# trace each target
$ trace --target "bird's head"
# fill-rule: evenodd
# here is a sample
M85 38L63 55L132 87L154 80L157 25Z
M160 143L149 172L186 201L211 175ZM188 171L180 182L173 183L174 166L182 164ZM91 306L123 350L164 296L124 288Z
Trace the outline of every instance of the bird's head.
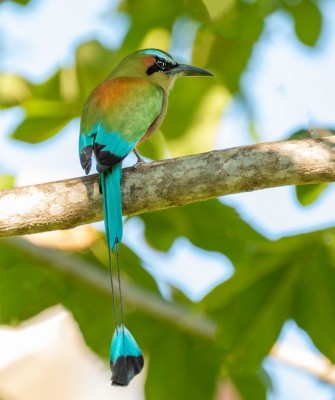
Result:
M122 60L112 72L113 77L119 76L132 77L137 77L146 79L162 87L167 92L170 90L177 77L182 76L212 76L213 74L206 70L189 65L177 63L169 54L161 50L155 49L144 49L132 53Z

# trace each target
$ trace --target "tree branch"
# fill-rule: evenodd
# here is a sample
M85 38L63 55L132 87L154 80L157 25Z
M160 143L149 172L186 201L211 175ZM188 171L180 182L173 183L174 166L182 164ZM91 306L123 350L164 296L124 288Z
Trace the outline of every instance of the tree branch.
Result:
M125 215L130 215L183 205L224 195L279 186L327 182L335 181L335 137L331 137L259 144L210 152L201 154L149 163L124 170L122 185L123 211ZM27 234L60 229L66 229L102 219L102 205L98 186L97 175L90 176L0 191L0 237Z

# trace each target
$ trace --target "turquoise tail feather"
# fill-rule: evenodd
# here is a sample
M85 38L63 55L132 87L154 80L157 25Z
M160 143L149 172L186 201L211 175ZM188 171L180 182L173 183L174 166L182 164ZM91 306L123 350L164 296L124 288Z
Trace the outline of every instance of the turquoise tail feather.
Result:
M122 216L121 182L122 171L122 167L121 163L113 165L112 169L100 174L100 178L103 200L104 221L107 240L109 247L113 250L115 250L115 243L121 243L123 231Z
M110 352L110 363L112 371L112 385L119 386L127 386L132 378L141 372L144 364L144 359L141 350L133 337L126 327L122 325L116 328L112 340Z
M140 373L144 364L144 359L140 348L131 334L123 324L123 317L121 288L120 271L118 257L118 245L121 241L123 232L122 217L121 183L122 167L121 162L113 166L112 169L100 174L100 182L103 199L103 206L106 235L108 245L111 250L116 252L118 281L120 298L120 309L122 325L116 328L112 340L110 354L110 363L112 371L112 385L117 386L127 386L133 377ZM115 304L115 299L113 282L111 258L109 259L110 265L111 281L113 297L113 303L115 323L117 319Z
M121 286L120 270L118 254L118 245L121 241L123 232L122 215L121 183L122 169L122 164L120 162L113 165L111 169L100 173L100 183L103 200L103 208L106 237L109 248L109 258L115 324L117 325L117 317L113 279L112 271L111 250L116 253L117 272L120 300L120 313L122 324L116 327L111 344L110 357L110 363L112 371L112 385L117 386L127 386L134 377L141 372L144 364L144 359L141 350L130 332L124 327L123 320L123 316Z

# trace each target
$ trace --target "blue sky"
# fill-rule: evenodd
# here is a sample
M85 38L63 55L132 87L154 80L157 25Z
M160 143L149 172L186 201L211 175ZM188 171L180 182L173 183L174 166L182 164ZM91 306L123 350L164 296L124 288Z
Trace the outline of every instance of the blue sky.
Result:
M294 36L292 21L288 15L281 13L271 16L266 23L266 34L258 44L242 81L247 97L252 100L256 127L261 141L271 141L284 139L297 128L306 127L335 126L335 77L335 11L335 3L331 0L323 0L324 30L315 50L301 44ZM16 72L35 82L43 81L60 66L71 65L73 50L81 43L93 36L111 48L120 45L130 23L126 16L109 14L108 20L103 17L104 12L118 3L106 0L84 1L50 0L46 2L34 0L31 6L23 9L9 2L0 5L0 33L3 38L2 46L4 55L0 59L0 72ZM8 134L22 116L21 109L0 112L0 146L1 150L0 171L15 173L19 185L37 183L83 175L77 157L77 137L80 121L74 120L60 134L48 141L34 146L9 140ZM243 218L268 237L275 239L287 234L292 234L335 225L334 188L329 188L312 206L302 207L296 201L293 188L286 187L227 196L222 200L237 209ZM153 262L160 270L160 278L176 283L194 298L199 298L219 279L227 278L232 271L229 261L221 255L212 254L196 249L184 239L180 239L165 257L149 249L141 238L142 225L135 219L126 224L125 231L126 242ZM304 375L268 361L266 366L276 378L278 393L273 399L293 400L302 395L301 387L308 387L301 398L308 399L331 399L332 392L328 386L317 384ZM237 101L233 101L223 115L216 143L216 148L229 147L251 143L245 115L241 106ZM309 349L314 348L306 335L300 332L293 323L288 323L281 336L287 341L301 340ZM64 154L60 163L58 154Z

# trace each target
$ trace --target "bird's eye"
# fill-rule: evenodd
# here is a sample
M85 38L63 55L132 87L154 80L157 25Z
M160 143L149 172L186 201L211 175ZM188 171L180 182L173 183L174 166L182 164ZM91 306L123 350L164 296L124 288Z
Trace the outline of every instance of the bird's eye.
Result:
M157 66L162 70L164 70L166 66L166 61L162 59L158 59L156 63Z

